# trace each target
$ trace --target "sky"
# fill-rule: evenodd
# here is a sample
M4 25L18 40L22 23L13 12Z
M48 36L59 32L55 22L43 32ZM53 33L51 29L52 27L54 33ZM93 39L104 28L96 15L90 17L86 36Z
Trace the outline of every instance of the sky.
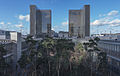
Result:
M120 33L120 8L119 6L120 0L0 0L0 29L3 30L8 30L22 32L24 34L29 34L30 24L30 20L29 22L30 16L29 18L30 10L29 6L31 5L35 5L40 9L51 9L52 11L52 29L56 31L56 32L61 31L68 31L68 18L69 14L68 14L70 9L82 9L84 6L85 5L89 4L90 6L91 11L90 14L90 26L91 34L106 33L110 33L110 30L113 33Z

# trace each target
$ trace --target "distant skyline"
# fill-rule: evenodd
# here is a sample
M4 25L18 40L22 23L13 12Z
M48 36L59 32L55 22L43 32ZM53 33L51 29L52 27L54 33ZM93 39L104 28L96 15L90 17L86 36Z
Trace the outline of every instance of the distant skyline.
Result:
M30 26L29 20L30 16L29 18L30 9L29 6L31 5L35 5L40 9L51 9L52 11L52 30L53 28L56 32L61 31L68 31L68 21L69 13L68 13L70 9L79 9L83 8L84 5L88 5L89 4L91 8L91 34L100 33L110 33L111 30L113 34L114 33L120 33L120 8L119 6L120 0L9 0L11 1L5 0L1 0L0 3L0 29L4 30L19 31L20 31L22 27L23 31L23 33L28 35Z

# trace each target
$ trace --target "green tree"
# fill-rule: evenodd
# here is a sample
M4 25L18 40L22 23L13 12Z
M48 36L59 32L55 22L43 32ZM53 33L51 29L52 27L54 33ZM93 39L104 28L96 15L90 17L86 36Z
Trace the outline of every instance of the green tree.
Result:
M57 72L57 75L60 76L60 71L64 70L65 71L66 70L67 72L68 69L71 70L71 62L70 63L71 52L75 51L74 50L74 46L75 44L70 40L63 39L59 39L57 40L56 49L56 62L57 66L56 64L57 70L56 68ZM70 68L70 69L69 69L69 68Z
M49 68L48 67L49 71L49 76L51 75L51 54L53 53L53 49L55 44L55 41L51 38L46 38L42 43L43 47L46 49L47 55L46 55L48 59L48 66Z
M105 76L107 76L108 72L107 67L108 69L107 60L107 56L106 52L100 52L98 55L98 68L97 68L99 72L100 72Z

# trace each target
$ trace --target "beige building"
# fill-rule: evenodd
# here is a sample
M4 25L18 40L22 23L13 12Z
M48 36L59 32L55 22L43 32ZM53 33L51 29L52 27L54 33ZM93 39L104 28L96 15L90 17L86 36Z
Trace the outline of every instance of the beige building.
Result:
M51 36L51 10L42 10L36 9L38 8L34 5L31 5L30 8L30 35L32 35L37 38L43 37L43 36L47 35Z
M90 35L90 5L85 5L83 9L77 10L69 10L69 36L72 37L78 37L82 38L87 37Z

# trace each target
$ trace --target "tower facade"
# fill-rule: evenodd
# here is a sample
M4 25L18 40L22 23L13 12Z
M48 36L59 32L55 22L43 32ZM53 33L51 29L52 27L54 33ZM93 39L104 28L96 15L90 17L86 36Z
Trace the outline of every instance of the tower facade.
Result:
M34 37L38 38L42 37L46 35L51 36L51 10L42 10L36 9L38 8L34 5L31 5L30 8L30 35L34 36Z
M69 10L69 36L72 37L78 37L82 38L86 37L90 35L90 5L85 5L83 9L77 10Z

